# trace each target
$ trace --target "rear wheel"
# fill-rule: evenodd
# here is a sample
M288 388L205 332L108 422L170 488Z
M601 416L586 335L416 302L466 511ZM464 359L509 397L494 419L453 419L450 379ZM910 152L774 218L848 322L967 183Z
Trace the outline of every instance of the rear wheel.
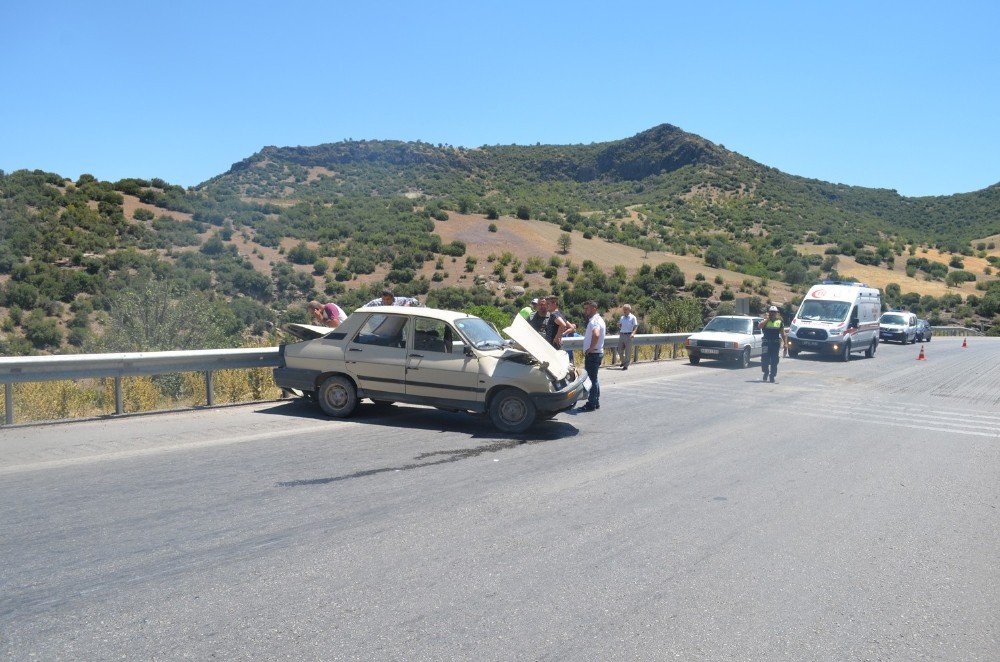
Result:
M750 366L751 352L750 348L746 347L741 354L738 360L739 368L747 368Z
M334 417L343 418L351 416L359 404L356 389L352 381L344 376L333 376L326 379L319 388L318 394L318 403L321 409L327 414Z
M873 338L869 346L865 351L866 358L873 358L876 352L877 348L877 339Z
M689 361L691 365L698 365L700 361L700 357L698 356L690 355L689 357Z
M534 421L536 413L536 409L533 403L524 392L512 388L505 388L495 395L491 401L489 408L489 415L495 427L502 432L511 433L520 433L528 429Z
M851 344L850 339L844 343L843 350L839 358L841 362L847 362L850 360L851 350Z

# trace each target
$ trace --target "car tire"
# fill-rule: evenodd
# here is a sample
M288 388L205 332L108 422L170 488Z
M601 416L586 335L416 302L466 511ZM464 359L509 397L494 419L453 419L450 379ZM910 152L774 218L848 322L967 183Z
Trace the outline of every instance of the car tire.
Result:
M534 404L524 392L513 388L504 388L494 395L490 402L489 409L489 416L494 426L503 433L520 433L525 431L533 424L536 414L536 409Z
M751 361L751 349L748 347L746 347L741 354L738 360L738 367L742 369L749 368Z
M689 356L689 363L692 365L698 365L700 362L700 357L698 356Z
M865 357L870 359L874 357L877 350L877 346L878 344L877 339L873 339L869 346L865 351Z
M328 415L339 418L350 417L356 410L358 403L357 392L355 386L351 380L342 376L331 376L322 383L317 394L318 403L322 411Z
M789 350L789 356L792 358L796 358L799 354L799 350L797 350L791 349L793 350Z
M926 339L926 342L929 343L931 342L932 336L928 335Z
M844 343L844 347L842 352L839 358L840 361L845 362L849 362L851 355L851 344L850 339Z

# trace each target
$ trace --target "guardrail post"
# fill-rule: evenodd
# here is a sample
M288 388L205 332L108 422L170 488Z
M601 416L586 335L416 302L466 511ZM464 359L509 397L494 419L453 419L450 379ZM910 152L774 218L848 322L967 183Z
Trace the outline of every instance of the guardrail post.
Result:
M5 383L5 424L10 425L14 423L13 408L13 393L14 383Z
M115 411L116 415L122 415L124 410L123 404L122 383L122 377L116 376L114 379Z
M678 346L675 342L672 346L671 358L676 360L677 356L677 348Z
M205 372L206 396L206 403L208 407L214 406L214 372L210 370Z

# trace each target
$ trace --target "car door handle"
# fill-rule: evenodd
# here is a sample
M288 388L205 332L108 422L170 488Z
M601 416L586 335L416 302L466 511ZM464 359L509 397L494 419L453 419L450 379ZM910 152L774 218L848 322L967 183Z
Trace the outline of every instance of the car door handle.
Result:
M362 352L363 350L359 348L353 348L353 347L348 349L349 352Z
M415 354L409 354L410 358L424 358L424 356L423 355Z

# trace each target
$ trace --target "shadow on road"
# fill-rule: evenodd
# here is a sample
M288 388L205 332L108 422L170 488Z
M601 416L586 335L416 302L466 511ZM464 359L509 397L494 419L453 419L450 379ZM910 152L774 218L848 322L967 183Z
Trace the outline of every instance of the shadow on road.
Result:
M540 421L523 434L512 436L494 430L486 417L418 407L396 406L378 406L365 403L360 406L351 421L394 428L468 434L471 438L488 442L477 446L422 453L414 457L412 462L397 466L382 467L335 476L279 482L278 487L294 487L326 484L381 474L418 469L455 462L526 445L542 443L579 435L579 430L571 424L559 420ZM322 420L330 419L308 401L298 400L283 403L257 412Z

